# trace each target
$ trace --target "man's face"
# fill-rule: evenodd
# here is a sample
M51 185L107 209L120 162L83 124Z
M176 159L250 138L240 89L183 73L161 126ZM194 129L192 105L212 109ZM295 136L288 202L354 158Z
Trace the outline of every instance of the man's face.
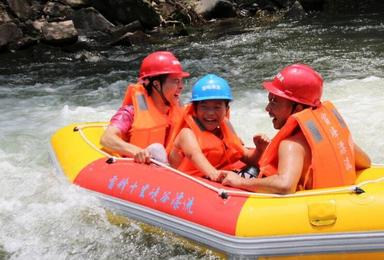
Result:
M269 93L268 98L269 101L265 109L268 112L270 117L272 118L272 122L275 129L281 129L285 124L289 116L292 114L294 106L294 102L293 102L289 100L275 95L271 93Z

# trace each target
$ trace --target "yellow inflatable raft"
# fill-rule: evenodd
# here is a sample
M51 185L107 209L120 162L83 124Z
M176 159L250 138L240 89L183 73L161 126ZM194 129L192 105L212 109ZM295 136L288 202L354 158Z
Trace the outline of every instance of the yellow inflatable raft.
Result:
M356 185L343 187L298 192L294 194L285 196L267 194L251 193L222 186L204 179L191 177L161 164L142 165L134 163L130 159L116 158L103 151L99 144L99 139L104 129L105 123L87 123L70 125L59 130L51 138L51 155L59 174L65 176L69 182L80 186L101 198L107 206L126 216L157 227L163 228L220 252L230 257L289 259L317 259L321 258L338 259L342 254L345 259L354 259L369 258L384 259L384 193L384 166L378 165L360 172Z

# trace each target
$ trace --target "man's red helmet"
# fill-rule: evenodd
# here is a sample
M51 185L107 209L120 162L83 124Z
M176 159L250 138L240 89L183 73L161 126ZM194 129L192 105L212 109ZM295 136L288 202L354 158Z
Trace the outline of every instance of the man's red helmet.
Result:
M300 103L316 107L321 104L320 100L322 95L323 85L323 80L320 74L311 67L307 65L301 64L295 64L286 67L277 74L272 81L263 82L263 86L272 94Z

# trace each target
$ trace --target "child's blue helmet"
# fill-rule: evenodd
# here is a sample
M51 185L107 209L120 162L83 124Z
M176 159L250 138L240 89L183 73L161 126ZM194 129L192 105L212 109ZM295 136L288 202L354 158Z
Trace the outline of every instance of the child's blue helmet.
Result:
M231 101L233 99L230 86L226 80L214 74L207 74L201 78L193 85L192 90L192 97L191 101L214 100L218 99Z

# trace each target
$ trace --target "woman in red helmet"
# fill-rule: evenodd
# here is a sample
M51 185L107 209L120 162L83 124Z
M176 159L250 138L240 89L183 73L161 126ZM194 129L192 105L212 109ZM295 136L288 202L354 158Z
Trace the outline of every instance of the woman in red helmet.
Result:
M331 102L327 101L321 102L323 83L321 76L309 66L301 64L295 64L285 68L270 82L264 82L263 86L269 91L269 102L266 109L272 119L273 127L280 130L265 150L259 160L260 172L258 178L244 179L235 174L224 172L221 177L223 184L256 192L277 193L281 194L292 193L298 190L333 187L354 184L356 177L356 170L368 168L371 162L367 154L362 151L353 141L347 126L341 116ZM257 142L258 137L256 135L253 141Z
M183 89L183 78L189 76L189 73L183 71L181 64L178 60L171 52L163 51L157 51L147 56L142 62L139 75L139 83L128 86L122 106L119 110L112 118L100 141L101 145L107 150L124 156L133 157L137 163L150 163L151 153L148 147L155 148L154 144L160 144L160 151L162 146L167 147L174 134L173 127L182 116L182 109L180 105L179 97ZM166 160L166 154L164 153L164 160Z

